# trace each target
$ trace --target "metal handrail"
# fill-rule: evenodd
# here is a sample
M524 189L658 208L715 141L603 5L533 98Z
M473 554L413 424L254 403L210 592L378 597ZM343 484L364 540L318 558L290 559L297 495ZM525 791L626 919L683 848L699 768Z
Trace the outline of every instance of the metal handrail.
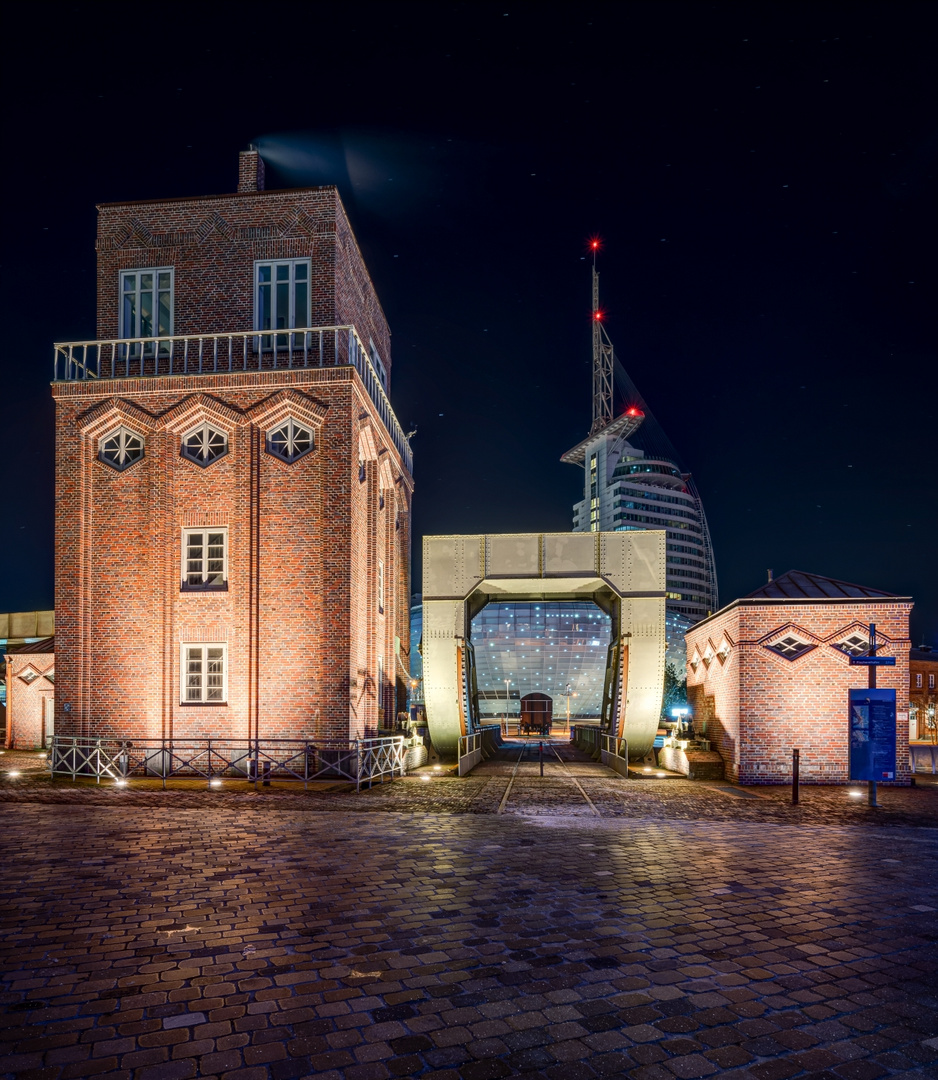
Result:
M369 354L354 326L348 324L272 331L253 330L138 338L103 339L54 343L54 382L94 381L102 379L150 378L170 376L347 366L355 368L408 470L412 472L412 451Z
M268 783L271 779L304 782L304 787L313 780L348 780L358 789L386 776L405 775L406 739L402 736L357 739L344 742L323 742L319 740L194 738L166 739L121 739L54 735L48 765L52 775L95 778L98 784L103 778L122 782L133 776L157 776L164 782L170 777L203 778L211 786L213 779L233 775L254 782Z

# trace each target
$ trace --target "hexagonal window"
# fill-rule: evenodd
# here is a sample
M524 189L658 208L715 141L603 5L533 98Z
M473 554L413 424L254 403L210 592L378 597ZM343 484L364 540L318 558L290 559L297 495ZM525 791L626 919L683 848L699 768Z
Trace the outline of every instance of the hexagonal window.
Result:
M99 459L120 472L144 457L144 440L142 436L122 426L99 439Z
M228 439L226 433L205 423L191 430L183 436L181 454L202 467L206 467L226 454L228 450Z
M311 431L290 418L268 433L267 448L269 453L288 463L292 463L311 451L314 446L313 435Z

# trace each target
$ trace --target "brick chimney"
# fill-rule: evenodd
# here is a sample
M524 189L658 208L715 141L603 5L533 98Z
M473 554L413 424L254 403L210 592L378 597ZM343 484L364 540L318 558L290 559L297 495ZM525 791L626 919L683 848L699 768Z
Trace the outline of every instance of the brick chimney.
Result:
M257 149L252 144L246 151L242 151L239 155L239 170L238 193L263 191L265 187L265 168L264 163Z

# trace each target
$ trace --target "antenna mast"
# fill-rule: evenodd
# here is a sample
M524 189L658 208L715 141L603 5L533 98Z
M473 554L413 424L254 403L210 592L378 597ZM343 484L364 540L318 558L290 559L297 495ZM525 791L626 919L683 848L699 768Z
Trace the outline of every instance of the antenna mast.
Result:
M595 435L613 421L613 347L602 325L603 315L599 306L599 276L596 267L596 254L600 244L598 238L590 241L593 255L592 278L592 348L593 370L592 423L589 436Z

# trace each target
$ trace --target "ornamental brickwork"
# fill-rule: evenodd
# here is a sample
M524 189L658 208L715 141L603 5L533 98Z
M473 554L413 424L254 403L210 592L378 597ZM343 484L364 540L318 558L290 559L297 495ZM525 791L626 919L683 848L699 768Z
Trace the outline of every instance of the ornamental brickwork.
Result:
M255 369L153 374L130 378L134 366L107 369L122 376L56 381L56 732L65 735L347 739L375 733L381 719L393 717L409 664L409 586L412 477L369 389L354 366L280 366L251 339ZM390 373L389 329L335 187L279 191L252 190L244 177L264 173L242 154L240 194L101 206L98 236L98 332L102 339L133 336L120 323L122 271L173 268L173 334L243 333L254 329L257 261L310 260L310 308L307 326L350 326ZM207 425L222 451L210 461L198 460L190 440ZM125 459L107 438L120 428L143 441L141 456L125 438ZM300 441L287 454L282 440L298 430Z
M839 646L852 638L865 639L869 622L876 623L879 655L896 657L896 666L877 668L877 686L897 690L897 783L909 784L909 617L912 601L898 598L877 600L738 601L691 628L686 635L688 696L698 733L706 721L705 736L723 757L727 777L741 783L788 783L791 779L792 748L799 748L801 782L839 784L848 782L848 689L867 687L867 668L849 665L849 653Z

